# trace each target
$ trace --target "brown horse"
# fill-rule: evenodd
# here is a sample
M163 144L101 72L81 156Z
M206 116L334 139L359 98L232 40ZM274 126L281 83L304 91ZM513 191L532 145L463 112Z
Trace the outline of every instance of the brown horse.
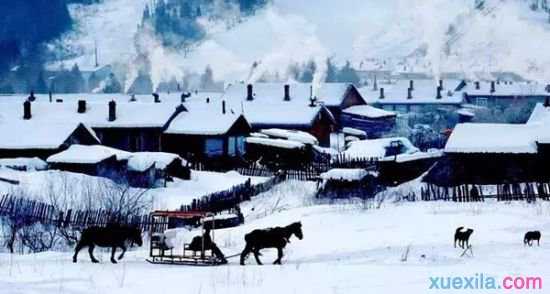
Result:
M104 247L112 247L111 258L111 263L117 263L114 257L117 248L122 248L122 253L118 256L118 260L122 259L127 249L125 244L127 240L141 247L143 243L140 229L135 227L122 226L116 225L110 225L106 227L90 227L84 230L78 243L75 248L75 252L73 258L73 262L77 263L77 258L79 251L85 247L88 247L89 254L92 262L96 263L100 262L93 256L93 251L95 246Z
M278 227L266 229L255 230L246 235L245 236L246 246L241 254L240 264L243 265L248 255L252 252L256 260L257 264L262 265L262 263L259 258L261 249L268 248L277 248L278 252L278 257L272 264L281 264L281 260L283 256L283 249L289 241L290 237L294 234L300 241L303 237L301 222L296 222L284 227Z

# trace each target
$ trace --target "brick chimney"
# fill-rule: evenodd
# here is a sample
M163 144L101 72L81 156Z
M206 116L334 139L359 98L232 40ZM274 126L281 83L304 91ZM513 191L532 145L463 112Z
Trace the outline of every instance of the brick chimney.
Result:
M111 121L111 122L116 120L116 102L113 100L111 100L108 104L109 111L108 116L108 120Z
M252 84L248 84L247 87L247 95L246 100L250 101L254 100L253 93L253 86Z
M289 101L291 100L290 93L290 86L287 84L285 84L284 87L284 101Z
M444 89L443 85L443 81L441 78L439 81L439 88Z
M413 90L414 90L414 80L410 80L409 83L409 88Z
M86 101L84 100L80 100L78 101L78 105L77 112L80 113L85 113L86 111Z
M384 88L380 88L380 94L379 99L384 99L385 97Z
M443 87L439 86L437 88L437 94L436 99L442 99L442 88Z
M226 112L226 102L224 99L222 102L222 114L224 114L225 116Z
M160 97L158 93L153 93L152 95L154 98L154 103L159 103L161 102Z
M495 93L496 91L495 81L491 81L491 88L490 93Z
M23 115L23 119L26 120L30 120L32 116L31 111L31 102L28 100L26 100L23 104L24 111Z
M409 88L407 90L407 99L411 99L413 98L412 95L412 90L413 89Z

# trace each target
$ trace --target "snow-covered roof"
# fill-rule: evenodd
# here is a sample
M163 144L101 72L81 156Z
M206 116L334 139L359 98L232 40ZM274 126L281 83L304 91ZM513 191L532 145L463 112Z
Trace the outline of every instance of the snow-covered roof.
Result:
M340 168L336 169L332 169L320 175L321 179L326 180L336 180L355 181L359 181L369 174L368 170L362 169L347 169Z
M113 122L108 120L109 111L108 102L86 102L86 111L83 113L77 113L77 101L72 101L60 103L36 102L31 103L31 112L32 116L30 121L49 122L73 122L71 123L81 122L93 128L108 128L112 127L123 128L160 128L164 126L175 111L179 103L155 103L133 102L120 102L116 104L116 118ZM5 122L10 121L22 120L23 112L23 103L3 102L0 105L0 120Z
M0 149L58 149L73 133L81 124L80 123L53 121L16 120L12 121L7 120L3 117L0 117ZM95 133L91 130L87 128L91 135L95 137ZM96 138L98 142L100 141Z
M184 104L188 110L180 113L174 118L164 133L171 134L200 135L222 135L228 132L241 116L241 114L227 104L225 115L222 111L222 103L218 101L215 101L208 103L200 101L196 101Z
M317 103L311 107L310 98L311 84L299 83L289 85L290 100L284 101L284 83L257 83L253 85L254 100L247 100L247 85L243 84L236 84L228 86L227 90L220 99L225 100L233 109L237 109L242 112L251 125L261 127L273 125L281 127L304 126L310 126L317 117L320 112L324 110L324 106L339 106L341 103L350 85L347 84L331 83L322 84L317 92L318 101L322 101L324 103Z
M368 105L359 105L355 106L352 106L347 108L343 110L344 113L371 118L375 119L380 118L395 117L397 113L389 111L388 111L381 109Z
M306 132L294 130L289 130L273 128L271 129L264 129L259 132L270 137L281 138L302 143L307 144L314 145L318 145L318 140L312 135Z
M262 103L277 104L283 103L292 104L298 104L306 106L310 103L310 99L312 92L312 84L308 83L288 83L289 87L290 101L284 101L284 88L287 83L255 83L253 86L254 99ZM314 86L313 94L327 106L341 106L347 92L353 85L345 83L322 83L316 87ZM230 99L236 98L241 101L246 101L247 95L247 85L243 83L230 85L224 96Z
M496 124L466 123L464 124L458 124L453 131L446 145L445 150L446 153L507 153L524 154L537 153L537 148L535 139L540 131L539 127L521 124Z
M128 160L128 169L135 171L145 171L155 164L155 168L163 170L169 165L176 160L180 159L183 165L186 165L186 161L184 160L176 154L161 152L134 152Z
M413 84L412 98L408 100L408 91L410 84L410 80L399 80L389 83L379 82L375 90L372 85L358 89L368 103L385 104L461 104L463 101L463 95L462 91L456 91L462 81L458 80L443 80L443 89L441 92L442 98L437 100L437 88L439 85L439 81L427 79L425 80L414 80ZM380 99L380 88L384 88L384 98Z
M386 138L370 140L364 140L351 142L348 149L344 151L345 156L352 158L366 158L381 159L385 157L386 155L387 148L391 146L392 142L399 142L404 148L402 153L410 154L415 153L419 151L407 138L401 137L394 137L390 138Z
M36 157L30 158L25 158L19 157L21 158L6 158L0 159L0 167L5 167L18 169L33 170L47 170L47 163L41 159Z
M476 81L469 81L466 85L463 90L467 95L476 96L550 96L550 93L546 89L547 85L535 82L494 82L495 88L493 93L491 93L491 81L479 81L479 89L476 89Z
M246 142L250 144L255 144L275 147L289 149L300 149L305 147L305 144L298 142L289 140L281 139L270 139L266 138L250 137L246 137Z
M115 156L117 160L128 160L132 155L132 153L100 145L90 145L92 146L78 145L72 145L66 150L46 158L48 163L66 163L89 164L93 164L98 163L113 156Z

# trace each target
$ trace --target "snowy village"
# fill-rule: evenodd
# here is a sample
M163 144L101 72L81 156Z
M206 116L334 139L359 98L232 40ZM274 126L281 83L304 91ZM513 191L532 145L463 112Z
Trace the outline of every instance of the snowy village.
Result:
M550 60L546 40L550 40L550 4L543 0L463 0L389 1L383 4L374 0L320 1L312 11L313 1L247 0L29 0L26 4L0 3L0 10L8 17L0 21L0 293L373 293L548 293L550 246L546 240L550 230Z

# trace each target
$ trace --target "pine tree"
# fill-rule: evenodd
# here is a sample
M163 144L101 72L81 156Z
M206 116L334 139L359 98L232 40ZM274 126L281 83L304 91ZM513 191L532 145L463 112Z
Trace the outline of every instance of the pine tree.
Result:
M338 81L341 82L351 83L357 85L359 84L360 79L356 71L351 65L350 61L347 61L343 68L340 71L338 75Z

